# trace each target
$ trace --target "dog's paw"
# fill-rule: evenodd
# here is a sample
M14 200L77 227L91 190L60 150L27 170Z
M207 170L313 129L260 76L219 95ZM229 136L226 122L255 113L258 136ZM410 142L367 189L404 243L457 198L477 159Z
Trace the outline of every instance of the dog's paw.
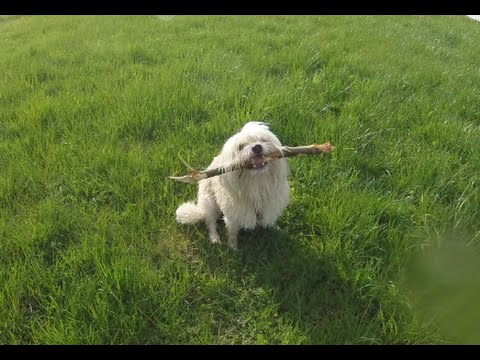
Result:
M238 243L238 241L228 241L228 245L232 250L237 251L239 250Z
M279 230L281 230L281 227L280 226L276 224L266 223L260 223L260 226L266 229Z
M210 236L210 240L212 243L216 244L220 243L220 239L218 235L212 235L214 236Z

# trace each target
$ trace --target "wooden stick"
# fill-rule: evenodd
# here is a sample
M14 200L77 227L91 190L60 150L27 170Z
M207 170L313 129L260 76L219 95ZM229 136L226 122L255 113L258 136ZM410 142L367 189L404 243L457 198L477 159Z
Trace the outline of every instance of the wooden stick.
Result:
M229 172L237 170L248 169L254 169L255 158L251 158L244 162L238 162L226 165L221 167L208 170L196 171L182 160L187 167L191 170L189 174L180 177L170 176L168 178L179 182L192 183ZM324 153L330 153L336 148L328 142L323 144L315 144L307 146L302 146L294 147L284 146L264 157L263 162L268 162L287 157L291 157L303 154L310 155Z

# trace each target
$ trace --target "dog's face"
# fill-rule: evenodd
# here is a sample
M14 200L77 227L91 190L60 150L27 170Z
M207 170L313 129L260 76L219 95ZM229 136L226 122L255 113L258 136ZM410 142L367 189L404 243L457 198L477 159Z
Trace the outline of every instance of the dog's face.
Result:
M221 154L223 164L231 162L246 161L253 158L251 171L256 174L274 170L276 166L271 162L265 162L264 158L279 147L282 146L278 138L271 132L266 124L261 122L249 122L239 132L228 139L223 148Z

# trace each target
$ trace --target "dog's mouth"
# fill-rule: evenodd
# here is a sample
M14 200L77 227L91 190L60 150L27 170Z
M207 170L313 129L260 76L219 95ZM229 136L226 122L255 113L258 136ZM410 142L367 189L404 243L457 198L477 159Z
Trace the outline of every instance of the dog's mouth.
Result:
M257 170L265 168L267 164L266 157L263 155L257 155L257 156L250 158L250 161L247 167L247 168Z

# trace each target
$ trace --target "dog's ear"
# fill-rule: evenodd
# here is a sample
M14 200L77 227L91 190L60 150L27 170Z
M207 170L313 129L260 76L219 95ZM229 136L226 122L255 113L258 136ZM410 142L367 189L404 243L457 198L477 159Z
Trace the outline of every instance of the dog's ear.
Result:
M263 128L265 130L270 130L269 125L270 124L260 121L251 121L249 122L243 126L242 131L248 129L248 128L259 127Z

